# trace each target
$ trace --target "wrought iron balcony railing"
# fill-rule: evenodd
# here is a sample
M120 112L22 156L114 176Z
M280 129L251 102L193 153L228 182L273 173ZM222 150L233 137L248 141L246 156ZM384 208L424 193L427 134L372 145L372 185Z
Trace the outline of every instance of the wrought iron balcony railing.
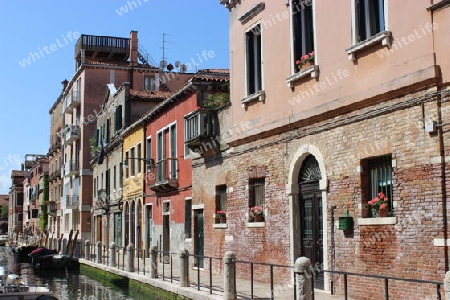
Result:
M205 109L201 108L189 114L184 117L185 129L185 144L192 150L198 152L197 149L207 143L216 138L219 134L219 124L218 120L217 111L213 109Z
M64 176L67 176L78 175L79 171L79 162L77 161L67 161L64 166Z
M74 141L78 140L80 137L80 126L78 125L68 125L64 128L62 136L64 140L64 145L66 145L70 144Z
M155 163L155 167L151 171L146 173L146 178L149 189L150 189L156 192L160 192L173 190L178 188L178 162L177 158L168 158L159 161Z
M71 90L66 96L63 103L63 113L72 113L73 109L74 108L79 106L81 102L80 99L80 95L79 91Z

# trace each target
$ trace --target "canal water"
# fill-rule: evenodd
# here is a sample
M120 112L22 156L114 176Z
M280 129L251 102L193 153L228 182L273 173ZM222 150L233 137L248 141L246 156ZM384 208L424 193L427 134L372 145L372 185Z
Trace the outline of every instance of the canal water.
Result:
M112 299L129 300L164 300L150 295L130 295L128 289L106 286L92 278L81 274L79 272L66 270L56 271L41 271L34 269L30 263L19 260L11 251L8 247L0 247L0 266L3 266L7 272L19 275L21 279L24 283L40 285L47 285L54 296L61 300L73 300L77 299L90 300L99 299L108 300Z

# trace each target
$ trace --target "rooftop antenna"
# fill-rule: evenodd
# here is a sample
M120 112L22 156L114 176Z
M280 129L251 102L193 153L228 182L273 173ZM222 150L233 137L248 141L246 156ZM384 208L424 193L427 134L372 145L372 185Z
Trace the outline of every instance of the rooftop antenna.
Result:
M185 72L187 68L184 66L178 61L175 62L175 67L174 66L172 63L168 62L167 61L165 52L167 47L166 48L166 43L169 43L174 44L173 42L169 41L166 40L167 33L163 33L162 49L163 51L162 59L160 62L160 67L161 69L168 68L166 69L170 71L172 70L176 67L176 68L180 69L181 72Z

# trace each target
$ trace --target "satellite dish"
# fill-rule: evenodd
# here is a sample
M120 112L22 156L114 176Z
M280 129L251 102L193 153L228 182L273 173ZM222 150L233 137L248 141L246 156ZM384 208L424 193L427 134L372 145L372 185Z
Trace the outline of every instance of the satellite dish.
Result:
M172 69L173 71L174 67L171 63L167 65L167 70L171 71Z
M160 64L160 68L165 68L167 65L167 61L165 60L161 60L159 66Z
M187 66L185 64L181 64L179 68L180 68L180 72L184 72L183 73L187 71Z
M180 68L181 63L179 62L181 61L175 61L175 66L176 68Z

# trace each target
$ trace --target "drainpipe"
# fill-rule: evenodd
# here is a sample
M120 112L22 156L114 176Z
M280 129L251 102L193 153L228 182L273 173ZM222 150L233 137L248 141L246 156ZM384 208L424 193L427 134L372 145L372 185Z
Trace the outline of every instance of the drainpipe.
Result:
M335 221L334 220L334 212L336 208L336 205L332 205L334 206L331 206L331 272L331 293L333 296L334 292L334 279L335 261L335 248L334 229L334 225Z
M438 118L438 125L436 125L438 135L439 143L439 149L441 160L441 175L442 181L441 187L442 199L443 221L444 243L445 272L449 271L448 242L448 225L447 208L447 204L446 179L446 161L445 148L443 128L442 127L450 124L442 124L442 98L441 94L437 94Z
M443 221L444 243L444 252L445 268L445 272L449 272L448 241L447 243L448 235L448 224L447 209L446 174L445 169L446 159L445 152L444 135L442 127L449 124L442 124L442 90L440 89L442 86L442 71L437 64L436 58L435 45L435 35L433 30L432 33L432 44L434 65L438 72L436 76L438 80L436 97L437 97L438 120L438 124L436 125L439 143L439 149L441 160L441 175L442 181L441 187L442 199ZM434 23L434 12L444 6L438 7L440 5L433 4L434 1L432 1L432 6L426 9L430 12L431 25ZM445 1L441 1L442 3Z

